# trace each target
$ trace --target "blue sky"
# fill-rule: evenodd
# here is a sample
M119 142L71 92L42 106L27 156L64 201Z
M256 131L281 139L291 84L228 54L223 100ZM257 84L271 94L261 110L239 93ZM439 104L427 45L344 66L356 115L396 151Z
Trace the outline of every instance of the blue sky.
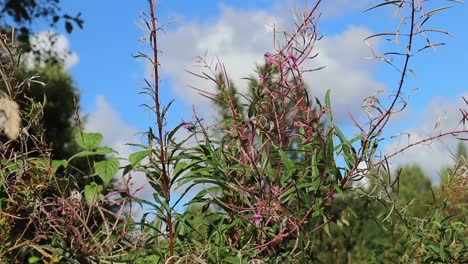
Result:
M272 49L271 24L275 23L282 28L290 28L293 7L303 7L303 1L277 1L257 0L205 1L164 0L159 3L156 11L161 23L173 21L160 36L162 73L161 86L163 103L175 98L176 102L172 108L169 121L170 125L176 124L181 118L190 119L192 105L196 105L202 113L208 114L212 109L208 101L198 96L187 84L210 90L210 85L190 77L184 70L195 70L193 59L207 51L209 57L219 56L235 80L252 74L256 62L260 62L264 52ZM83 30L76 29L72 34L65 34L61 28L55 29L57 33L64 34L68 41L65 46L78 58L69 69L81 91L81 108L89 116L88 129L101 131L105 136L107 144L119 150L124 155L131 151L122 143L138 140L136 133L147 129L152 123L153 118L138 105L147 102L146 98L139 94L147 69L145 62L131 57L139 51L147 51L147 45L137 40L144 34L137 25L142 11L147 9L146 1L123 0L117 1L104 0L88 1L63 1L63 10L71 14L81 12L85 22ZM398 74L387 65L361 59L370 55L369 49L363 42L364 38L373 33L393 30L398 22L390 11L363 13L364 8L377 1L363 0L335 0L327 2L319 27L321 33L324 37L318 46L319 56L317 63L328 67L324 70L306 78L312 88L312 95L321 98L327 89L331 89L336 113L346 131L351 134L353 129L348 118L348 111L359 117L364 117L358 106L362 98L379 90L384 90L383 99L394 90L398 81ZM434 18L432 25L450 31L456 38L433 34L433 40L447 42L446 46L424 52L415 58L411 65L417 73L417 77L409 79L406 91L416 88L404 113L397 115L389 127L387 137L404 131L412 133L411 141L433 135L436 122L440 122L443 130L460 129L456 124L461 117L457 107L466 107L461 100L462 95L468 96L467 66L468 32L462 22L468 14L468 5L457 5L452 9L444 11ZM407 162L418 162L435 180L440 166L451 162L450 149L454 148L456 141L451 137L442 143L436 142L430 146L420 146L394 160L395 164ZM387 154L409 142L405 136L387 142L382 147L382 152ZM381 52L389 47L382 41L371 44Z

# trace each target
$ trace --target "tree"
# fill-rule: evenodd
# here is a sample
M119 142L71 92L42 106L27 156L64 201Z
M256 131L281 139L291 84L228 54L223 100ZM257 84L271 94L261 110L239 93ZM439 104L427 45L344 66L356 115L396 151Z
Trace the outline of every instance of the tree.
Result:
M63 11L60 6L60 0L0 0L0 31L2 31L2 37L8 38L13 37L19 48L13 47L20 53L30 52L35 66L31 68L31 64L27 67L22 63L14 67L15 71L3 76L0 85L0 91L7 91L5 78L9 78L8 82L19 84L23 82L28 82L27 88L15 91L15 99L23 111L29 111L33 101L41 103L40 109L34 109L39 126L33 126L23 114L23 125L32 131L26 132L39 137L38 142L34 143L29 138L28 149L39 142L47 143L47 147L52 147L52 159L66 159L79 149L73 139L78 130L73 120L73 116L79 101L79 92L73 81L72 76L63 69L63 59L61 55L49 50L44 51L37 47L31 46L30 40L33 33L32 25L40 21L48 23L52 27L57 26L59 22L63 22L65 28L68 33L72 32L75 24L82 29L84 21L80 17L80 13L73 16ZM86 171L87 165L83 162L75 162L79 169ZM16 28L14 35L10 34L11 28ZM54 42L52 38L49 44L53 46ZM35 81L30 81L32 76ZM44 89L43 83L47 84ZM21 143L17 142L17 146Z
M17 94L15 99L23 112L22 119L22 125L28 129L27 133L31 135L36 135L41 138L40 142L45 143L45 147L50 149L52 159L59 160L66 159L81 150L75 141L75 135L79 132L80 128L75 120L75 112L78 111L79 91L74 83L71 75L64 71L60 64L56 65L47 64L43 67L38 67L31 69L24 67L19 68L14 74L14 78L18 83L31 78L31 76L38 75L36 81L31 83ZM73 163L76 169L74 176L85 175L90 171L90 161L83 159L77 159ZM32 101L40 103L40 108L38 113L32 117L38 120L34 120L38 123L34 125L27 113L31 111ZM33 138L29 137L26 146L31 155L38 155L36 147ZM0 83L0 91L6 91L6 87L4 83ZM96 161L103 160L103 155L92 157ZM19 148L20 142L16 142L16 148Z
M467 152L466 145L463 141L459 141L454 159L456 164L462 163L462 162L466 161L468 157ZM452 167L445 167L443 168L442 168L440 173L441 185L445 185L448 183L449 179L449 175L451 175L454 168Z
M40 81L45 83L45 86L37 82L32 83L21 93L16 98L19 103L21 109L28 109L31 99L37 102L43 103L43 115L41 123L44 129L44 139L51 146L54 159L64 159L70 156L77 151L77 146L72 136L77 132L75 123L72 118L75 112L74 103L79 101L78 89L74 84L71 76L67 73L58 65L47 65L43 68L26 69L25 67L20 68L15 74L15 80L24 80L36 74L40 75ZM28 133L37 133L37 131L28 131ZM2 91L6 88L2 85ZM26 125L26 120L22 123Z
M74 24L82 29L84 21L81 18L81 12L73 16L62 11L59 5L61 0L0 0L0 29L10 30L10 28L19 28L16 35L18 39L22 44L22 48L26 51L30 51L29 38L32 33L31 27L33 23L42 20L48 22L51 27L56 25L61 21L63 21L65 29L69 33L73 32Z
M432 185L429 177L425 175L421 168L417 165L408 165L403 167L397 172L395 174L399 174L399 183L396 187L397 197L397 205L401 207L407 206L407 211L408 215L422 217L426 214L432 199L431 190Z
M342 263L346 262L361 263L391 262L399 257L393 249L399 244L402 237L409 231L409 223L419 221L427 216L433 202L431 192L431 180L418 165L407 165L395 170L390 178L386 174L381 177L386 181L393 181L397 178L392 190L388 194L379 186L373 186L369 189L377 188L372 192L377 195L374 199L363 197L358 193L351 193L345 196L336 203L334 207L337 216L335 221L330 225L330 237L323 230L317 234L318 244L317 259L324 263Z

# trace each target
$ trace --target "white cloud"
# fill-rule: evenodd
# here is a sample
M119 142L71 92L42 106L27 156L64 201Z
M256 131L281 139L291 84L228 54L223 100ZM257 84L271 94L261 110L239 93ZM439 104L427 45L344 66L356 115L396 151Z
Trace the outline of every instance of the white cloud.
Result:
M273 41L272 26L267 26L275 23L275 17L263 11L249 12L239 12L224 5L221 9L222 14L219 20L203 24L195 22L186 24L169 33L161 39L161 48L163 52L161 57L163 73L169 75L173 81L173 88L177 94L186 100L199 106L207 105L208 100L198 95L197 91L186 86L190 85L208 91L214 91L214 83L202 80L185 72L186 69L198 73L207 69L199 69L195 66L202 66L193 62L197 56L203 56L206 52L209 62L214 57L218 57L225 65L230 76L238 86L247 83L240 78L247 77L254 73L255 65L262 62L264 52L270 49ZM206 111L206 107L201 108Z
M170 77L173 82L173 88L177 95L188 101L201 107L202 111L211 111L210 103L206 98L199 96L197 91L186 85L190 85L208 91L213 91L214 84L184 72L185 69L199 73L205 69L194 68L193 58L207 53L208 59L217 56L225 66L231 78L244 93L246 89L246 81L241 79L253 75L256 64L262 63L264 52L274 50L273 40L273 25L281 30L287 22L279 16L259 10L253 11L242 11L223 6L218 20L205 23L194 22L182 25L173 31L169 31L160 39L162 72ZM311 65L327 67L323 70L306 74L305 79L307 84L311 90L310 94L322 100L327 89L331 89L333 106L338 118L344 119L349 111L357 111L363 97L385 88L382 84L373 79L372 74L375 64L361 59L370 56L370 50L362 40L372 33L364 27L351 26L340 34L325 37L318 43L316 51L320 54ZM379 43L373 42L374 48L378 48Z
M459 109L465 106L460 95L457 99L449 98L435 98L432 102L428 104L423 113L416 113L407 118L417 126L407 131L395 141L385 146L383 151L386 156L396 152L410 144L451 131L466 129L460 124L461 116ZM439 139L429 141L410 148L398 154L389 160L394 169L398 166L409 164L419 164L423 169L432 179L434 183L439 183L439 175L441 168L453 164L456 147L459 141L453 136L446 136ZM417 117L419 121L415 122ZM461 137L466 137L466 134Z
M96 103L97 108L95 112L89 113L87 118L85 130L88 132L98 132L102 133L104 137L103 142L105 146L111 147L118 151L120 156L124 157L129 155L132 152L130 147L124 144L136 142L136 137L138 132L137 129L125 123L118 114L106 100L104 96L97 96Z
M370 48L363 40L372 33L364 27L356 26L349 26L347 30L338 35L328 36L319 41L317 47L317 51L320 55L311 64L315 66L325 66L327 67L317 72L305 75L305 81L310 87L311 95L316 97L323 101L327 90L330 89L331 95L332 110L334 111L335 117L338 121L343 121L348 119L348 111L356 115L360 109L361 101L367 96L375 94L376 92L385 90L384 84L377 82L372 75L374 71L375 63L362 59L371 56ZM378 50L379 42L372 42L368 44L374 49Z
M27 66L32 68L35 64L39 57L39 63L40 65L44 63L44 58L48 58L49 56L53 56L63 62L65 69L68 69L78 63L79 59L78 55L76 53L70 52L70 44L68 38L64 35L55 33L49 30L50 31L42 31L30 37L30 41L33 51L37 52L42 55L35 54L32 52L26 53L23 57Z

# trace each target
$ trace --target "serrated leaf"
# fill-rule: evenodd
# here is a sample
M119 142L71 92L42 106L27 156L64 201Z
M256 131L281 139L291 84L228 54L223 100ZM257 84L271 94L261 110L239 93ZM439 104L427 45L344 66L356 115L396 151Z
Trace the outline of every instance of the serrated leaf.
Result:
M150 154L150 151L148 150L142 150L144 151L139 151L131 154L129 157L129 161L133 167L140 164L142 160Z
M91 150L95 149L99 147L101 143L103 138L102 134L98 133L79 133L75 136L75 140L79 146L86 150Z
M120 164L118 159L116 158L111 158L103 161L97 162L94 165L95 173L103 180L104 184L108 184L116 174L118 172L119 166Z
M93 152L97 155L104 155L113 153L117 153L118 152L113 149L108 147L100 147L102 148L98 148Z
M91 183L85 186L84 190L85 196L85 198L89 206L90 205L91 206L100 196L103 189L103 185L99 185L94 182Z
M69 161L67 162L71 162L70 161L76 158L83 157L87 157L96 155L97 154L93 151L85 150L86 151L82 151L75 154L67 160Z
M99 155L104 155L113 153L117 153L116 151L111 148L110 148L104 147L106 148L97 148L97 149L92 151L90 150L85 150L75 154L73 156L68 159L68 162L76 158L83 157L87 157Z
M54 172L56 172L62 165L65 169L68 165L68 164L67 160L52 160L51 164Z

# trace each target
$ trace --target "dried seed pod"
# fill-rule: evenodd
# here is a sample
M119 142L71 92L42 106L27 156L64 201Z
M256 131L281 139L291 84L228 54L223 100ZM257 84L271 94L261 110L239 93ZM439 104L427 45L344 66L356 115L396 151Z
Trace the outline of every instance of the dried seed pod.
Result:
M19 136L21 123L21 119L19 111L19 106L15 101L11 100L7 97L6 97L4 93L0 93L0 130L11 140L15 140Z

